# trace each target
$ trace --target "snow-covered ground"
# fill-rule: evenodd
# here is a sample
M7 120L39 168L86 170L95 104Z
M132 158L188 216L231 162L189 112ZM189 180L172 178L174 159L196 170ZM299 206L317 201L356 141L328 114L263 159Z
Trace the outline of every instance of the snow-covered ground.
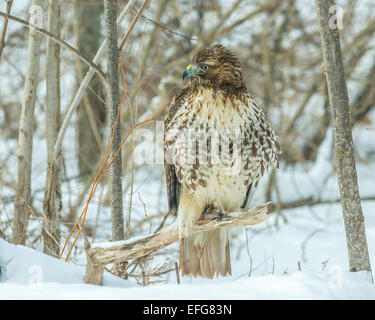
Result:
M83 283L84 267L58 260L21 245L16 246L0 239L0 249L2 261L2 281L0 285L0 299L178 299L375 299L375 286L370 283L368 274L364 272L348 273L344 228L338 205L314 207L314 215L306 208L290 210L285 213L289 223L279 225L278 230L272 226L266 229L261 225L253 227L248 233L248 249L239 247L231 252L232 258L233 276L225 278L217 278L213 280L182 278L179 286L172 271L167 283L143 287L131 281L122 280L107 273L104 276L103 287ZM370 213L375 211L375 202L365 202L364 209L371 260L375 261L375 216ZM238 235L233 241L241 241L246 243L246 229L239 229L232 232ZM266 224L272 225L277 216L271 217Z

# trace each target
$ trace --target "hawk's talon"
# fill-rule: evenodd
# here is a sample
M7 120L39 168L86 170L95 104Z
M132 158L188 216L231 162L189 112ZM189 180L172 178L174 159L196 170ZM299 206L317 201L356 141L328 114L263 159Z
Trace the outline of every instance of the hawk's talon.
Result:
M202 213L202 215L206 215L205 214L214 210L214 206L211 204L210 204L206 206Z
M224 217L224 213L221 211L219 211L217 217L217 219L215 220L219 221L223 219Z

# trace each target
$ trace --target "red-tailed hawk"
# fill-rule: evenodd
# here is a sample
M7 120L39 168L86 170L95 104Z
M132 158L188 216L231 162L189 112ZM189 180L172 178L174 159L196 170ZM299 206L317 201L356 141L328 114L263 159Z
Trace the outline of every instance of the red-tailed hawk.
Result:
M229 210L246 207L251 186L256 184L269 167L278 165L278 155L281 151L278 137L266 120L264 113L247 90L239 60L231 51L221 45L213 45L197 52L189 66L183 71L183 78L189 78L186 86L173 98L165 123L164 148L169 210L176 215L181 239L180 248L180 268L183 275L201 276L211 278L215 275L225 275L231 272L228 234L226 230L202 232L193 236L185 237L189 232L189 228L197 221L207 208L216 208L224 214Z

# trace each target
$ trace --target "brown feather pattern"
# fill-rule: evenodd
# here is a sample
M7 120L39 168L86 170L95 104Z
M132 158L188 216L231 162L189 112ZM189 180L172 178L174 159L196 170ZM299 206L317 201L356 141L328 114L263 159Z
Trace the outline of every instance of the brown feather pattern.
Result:
M172 101L165 122L164 151L169 207L171 212L178 215L181 227L196 222L206 205L213 205L224 211L246 206L251 186L256 186L258 181L271 166L278 167L278 156L281 152L278 136L267 121L263 111L248 92L244 82L244 78L239 60L232 51L219 44L199 50L193 59L193 64L205 64L210 66L205 73L191 78L188 83ZM208 277L230 273L229 244L228 239L223 238L224 243L215 245L213 240L223 235L207 233L206 237L189 237L182 242L180 263L184 273ZM223 172L228 168L236 173L226 176ZM220 141L218 150L214 148L215 142ZM212 161L219 158L219 163Z

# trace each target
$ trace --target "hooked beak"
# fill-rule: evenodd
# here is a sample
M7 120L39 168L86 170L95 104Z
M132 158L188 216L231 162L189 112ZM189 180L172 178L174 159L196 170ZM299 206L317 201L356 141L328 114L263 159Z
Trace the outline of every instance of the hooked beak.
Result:
M186 79L191 78L193 76L192 67L193 67L191 63L190 65L185 68L182 75L183 82Z

